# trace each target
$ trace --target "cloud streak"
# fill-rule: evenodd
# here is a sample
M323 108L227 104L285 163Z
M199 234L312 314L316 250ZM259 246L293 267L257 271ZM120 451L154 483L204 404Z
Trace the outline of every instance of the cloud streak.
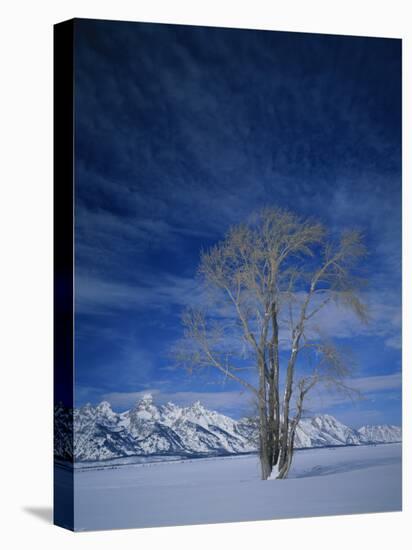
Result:
M372 320L369 325L360 325L347 310L330 305L317 320L321 332L349 344L364 362L364 372L378 373L383 364L398 370L400 358L400 234L401 169L400 41L164 25L85 21L76 22L76 74L75 252L77 381L80 386L93 388L93 396L111 392L126 393L145 386L159 389L165 363L164 354L182 331L177 318L186 305L205 305L207 299L194 279L201 249L210 248L234 224L242 221L262 206L277 205L321 220L334 236L347 226L362 229L370 253L365 266L370 285L369 300ZM186 389L181 376L172 373L170 388L177 393ZM193 382L193 391L204 389L201 382ZM227 394L227 402L235 404L236 398Z
M317 413L336 411L335 414L349 421L351 425L359 425L366 422L382 420L382 411L370 409L362 410L358 408L362 405L374 403L376 405L388 399L400 399L402 380L401 373L386 375L354 378L347 381L349 385L361 392L363 400L353 400L347 395L341 393L329 392L322 388L309 394L305 406L306 414L310 416ZM101 395L101 400L106 400L116 409L122 411L130 409L146 394L151 393L155 401L158 405L171 402L184 407L199 401L208 408L234 417L256 414L256 407L253 399L247 392L235 391L170 391L156 387L148 387L143 390L134 392L109 392ZM349 409L342 409L342 405L349 405Z
M381 401L390 398L393 396L400 400L402 384L402 376L400 372L397 373L385 375L364 377L352 378L347 380L347 386L359 392L359 397L355 394L351 396L343 392L331 391L326 391L323 387L319 387L308 396L306 406L311 410L327 411L334 407L341 405L350 405L355 408L359 400L374 401Z
M198 286L193 279L168 275L160 274L158 279L154 276L152 280L143 280L136 284L122 283L91 276L81 275L76 276L76 309L78 313L96 314L107 313L121 310L129 312L156 309L160 310L171 308L176 305L181 306L195 303L200 300L200 294Z

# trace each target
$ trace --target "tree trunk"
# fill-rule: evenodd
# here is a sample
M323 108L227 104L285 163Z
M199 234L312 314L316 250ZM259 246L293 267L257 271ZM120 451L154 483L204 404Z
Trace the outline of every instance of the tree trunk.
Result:
M285 454L285 458L283 463L281 467L279 467L279 471L277 479L284 479L288 475L292 462L293 455L294 451L294 443L296 431L298 425L300 421L303 409L303 401L307 390L304 389L303 385L299 385L300 390L297 402L297 411L295 417L291 423L289 432L287 440L288 442Z
M294 442L295 428L288 439L288 443L286 448L284 461L281 468L280 466L279 472L276 479L282 479L286 478L289 472L292 462L293 455L294 449Z
M262 480L266 480L270 476L272 469L270 450L268 443L269 439L268 434L268 425L266 412L266 408L263 404L259 404L259 442L260 444L259 449L259 453L261 468L261 476Z
M299 326L293 337L292 344L292 349L287 368L286 383L283 405L283 419L281 433L279 465L279 471L283 470L288 458L289 436L289 423L290 401L292 395L294 371L299 345L300 338L302 333L302 326Z
M288 365L286 386L285 390L283 408L283 418L281 430L280 442L279 465L279 471L283 469L287 459L288 448L289 432L289 421L290 401L292 393L293 370L294 360L292 364L292 358L291 358Z
M262 438L261 441L260 455L261 475L261 480L267 480L270 476L272 471L272 467L270 461L266 440Z
M276 306L273 306L272 311L272 339L270 345L270 364L269 389L269 429L270 451L271 461L272 467L276 466L279 456L280 405L279 400L279 372L278 327Z
M262 480L266 480L270 476L272 469L272 464L269 443L269 439L267 401L266 383L265 374L265 366L264 359L262 356L258 359L259 377L259 401L258 405L259 411L259 435L260 445L259 449L261 468L261 474Z

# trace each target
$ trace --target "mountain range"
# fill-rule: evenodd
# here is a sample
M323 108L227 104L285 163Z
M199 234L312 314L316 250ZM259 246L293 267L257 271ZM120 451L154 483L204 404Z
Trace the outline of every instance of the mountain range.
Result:
M172 456L192 457L225 455L256 452L258 438L255 420L245 418L236 420L215 411L208 410L198 401L187 407L181 407L169 402L164 405L156 405L152 397L149 393L136 403L134 407L125 412L117 413L113 411L110 404L105 401L96 406L86 405L71 411L61 406L55 407L55 456L60 459L80 461L95 461L134 456ZM372 444L399 442L402 438L401 428L393 425L364 426L357 430L344 425L331 415L324 414L301 420L298 426L295 441L295 448ZM73 421L74 432L70 427Z

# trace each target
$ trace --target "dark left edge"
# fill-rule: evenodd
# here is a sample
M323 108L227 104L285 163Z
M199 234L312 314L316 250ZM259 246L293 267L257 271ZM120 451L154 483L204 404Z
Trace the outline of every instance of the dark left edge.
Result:
M54 524L74 531L74 485L73 444L74 366L73 285L74 281L73 262L73 205L74 195L73 191L74 161L73 155L74 119L74 19L54 25L54 216L54 484L54 505L53 520Z

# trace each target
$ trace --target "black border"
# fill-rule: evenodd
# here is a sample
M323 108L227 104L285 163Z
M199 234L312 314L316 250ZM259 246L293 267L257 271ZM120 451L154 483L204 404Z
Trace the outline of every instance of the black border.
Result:
M74 194L73 178L74 154L73 149L74 127L74 19L54 25L54 172L54 298L54 438L55 448L64 441L73 450L74 363L73 288L74 279L73 260L73 218ZM73 456L69 456L64 468L54 460L54 507L53 520L56 525L74 530L74 479ZM66 421L62 430L62 423L58 421L57 410L63 411Z

